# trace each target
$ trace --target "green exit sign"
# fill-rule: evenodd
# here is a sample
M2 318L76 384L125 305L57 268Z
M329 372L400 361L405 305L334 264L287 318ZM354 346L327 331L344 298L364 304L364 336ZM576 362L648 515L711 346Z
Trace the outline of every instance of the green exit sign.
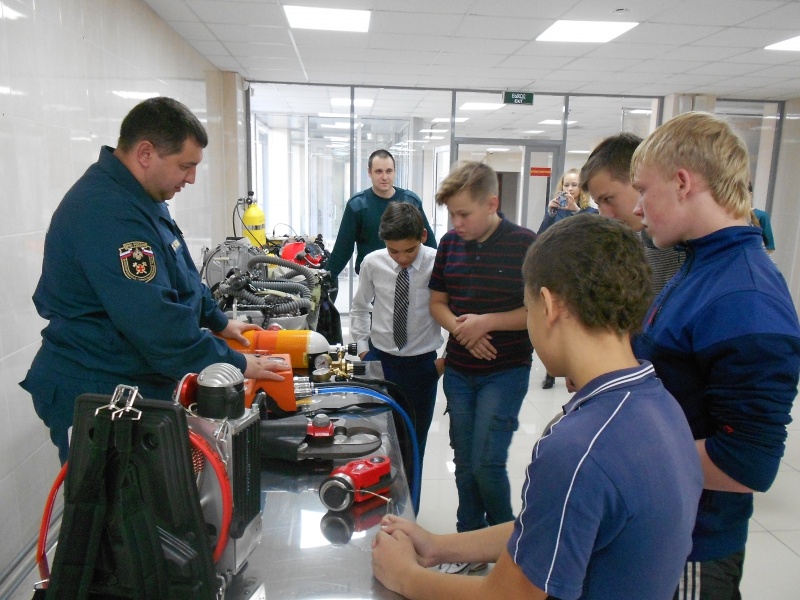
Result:
M533 105L534 97L534 93L530 92L513 92L507 91L503 93L503 100L505 104L512 104Z

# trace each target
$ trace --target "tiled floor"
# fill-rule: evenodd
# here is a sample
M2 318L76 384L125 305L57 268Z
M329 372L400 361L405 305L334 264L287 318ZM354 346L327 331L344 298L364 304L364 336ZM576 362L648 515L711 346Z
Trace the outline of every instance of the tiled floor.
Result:
M800 408L796 404L794 412L795 421L790 425L786 453L776 481L766 494L756 494L754 515L751 520L742 590L744 600L786 600L800 597ZM453 470L453 453L449 446L448 417L444 415L445 401L440 387L434 422L429 435L423 471L419 523L426 528L437 533L454 532L457 498ZM524 468L528 464L532 447L544 427L570 397L563 379L557 379L554 389L542 390L540 385L545 373L542 364L535 357L529 389L520 413L520 430L514 435L509 458L509 471L512 489L512 503L516 512L521 508L521 489L524 478Z

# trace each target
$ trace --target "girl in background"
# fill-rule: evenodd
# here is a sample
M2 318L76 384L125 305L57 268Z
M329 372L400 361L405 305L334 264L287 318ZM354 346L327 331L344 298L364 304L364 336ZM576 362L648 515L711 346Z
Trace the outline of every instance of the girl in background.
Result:
M591 205L589 193L581 189L580 180L580 169L573 168L565 172L559 180L558 191L567 193L567 207L561 207L561 200L558 195L548 203L544 218L538 231L539 236L553 224L565 218L576 214L585 213L598 214L598 210ZM547 373L541 385L542 389L552 389L556 378Z
M565 172L559 180L558 192L566 192L567 207L561 206L561 200L558 195L550 201L545 212L544 218L537 233L541 234L553 224L565 218L575 214L586 213L598 214L598 210L591 205L589 193L581 189L580 180L580 169L574 168Z

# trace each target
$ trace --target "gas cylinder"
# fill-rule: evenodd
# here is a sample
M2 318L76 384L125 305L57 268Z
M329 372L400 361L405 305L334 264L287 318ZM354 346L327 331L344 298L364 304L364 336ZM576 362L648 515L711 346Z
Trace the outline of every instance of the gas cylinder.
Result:
M266 244L265 223L265 215L263 211L255 200L249 203L249 204L242 217L244 235L256 248L264 248Z
M318 332L307 330L248 330L242 334L251 344L246 347L232 339L226 340L230 347L237 351L245 353L252 353L285 354L290 356L292 368L309 369L316 369L315 360L318 356L327 355L330 347L325 337Z

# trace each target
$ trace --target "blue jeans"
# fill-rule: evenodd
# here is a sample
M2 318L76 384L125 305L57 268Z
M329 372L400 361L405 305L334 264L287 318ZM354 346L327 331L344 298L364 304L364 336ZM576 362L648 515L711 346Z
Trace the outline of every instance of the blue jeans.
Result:
M506 466L508 451L513 435L519 426L518 415L529 384L530 366L522 366L487 374L471 374L451 368L445 368L443 386L447 401L447 410L450 416L450 439L455 457L455 477L459 500L457 515L457 532L470 531L513 520L510 496L510 486Z

